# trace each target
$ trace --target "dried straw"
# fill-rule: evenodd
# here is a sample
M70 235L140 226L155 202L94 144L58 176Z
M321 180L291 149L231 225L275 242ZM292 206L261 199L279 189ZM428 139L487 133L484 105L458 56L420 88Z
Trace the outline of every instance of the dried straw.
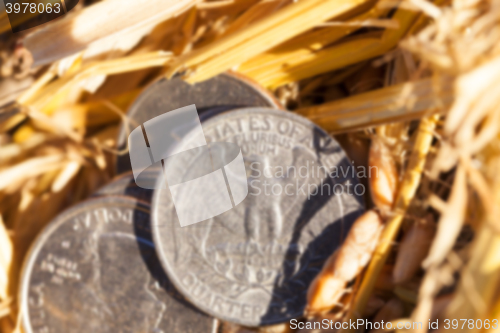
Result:
M23 39L35 62L49 66L21 71L29 87L15 74L15 60L27 50L12 47L22 42L12 35L1 46L0 87L17 83L0 98L16 102L0 109L0 296L0 330L7 333L20 332L17 293L20 264L32 240L58 212L89 195L112 176L117 131L133 99L154 79L179 73L189 82L199 82L232 68L275 92L299 113L346 140L345 148L359 164L368 163L365 151L351 142L382 142L396 167L382 167L400 181L394 206L374 202L386 224L380 239L364 241L355 248L369 248L356 266L332 256L310 292L319 305L315 310L310 303L308 320L341 320L372 317L390 321L427 321L432 318L500 319L500 237L499 213L500 201L500 106L500 6L497 1L481 0L394 1L334 0L252 0L205 2L185 0L174 3L156 0L145 5L141 1L104 0L90 6L82 6L63 19L46 24ZM473 243L463 242L464 226L476 233ZM0 12L0 33L8 31L7 15ZM283 325L267 328L267 332L289 332ZM228 332L246 332L246 328L224 325ZM453 294L440 295L446 287L455 287ZM343 276L341 282L328 284L329 278ZM372 182L373 190L380 185ZM343 259L349 257L340 250Z

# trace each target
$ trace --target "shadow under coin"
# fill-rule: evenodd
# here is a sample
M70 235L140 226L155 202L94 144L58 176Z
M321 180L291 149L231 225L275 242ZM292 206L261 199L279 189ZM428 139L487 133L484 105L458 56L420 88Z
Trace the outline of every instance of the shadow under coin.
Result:
M167 293L169 297L176 301L167 305L164 317L168 317L169 319L176 318L176 320L182 322L177 324L178 327L195 327L196 321L202 317L209 317L197 309L190 303L185 300L183 296L179 293L170 281L167 275L163 269L156 253L151 233L151 224L150 219L143 221L134 219L134 229L139 250L149 273L153 280L152 287ZM187 328L185 332L191 332Z

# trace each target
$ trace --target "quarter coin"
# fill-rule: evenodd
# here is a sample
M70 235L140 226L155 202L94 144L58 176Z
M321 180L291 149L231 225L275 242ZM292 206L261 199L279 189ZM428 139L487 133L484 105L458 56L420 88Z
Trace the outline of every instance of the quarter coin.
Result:
M306 302L307 289L327 258L341 244L353 222L364 212L363 194L364 189L357 179L357 172L338 143L326 133L308 120L288 112L262 108L252 108L232 111L210 118L201 124L209 146L215 142L231 142L238 145L243 155L249 193L243 201L225 213L192 225L181 227L169 188L156 190L153 199L153 234L161 263L180 292L196 306L212 316L246 326L256 326L280 323L302 315ZM184 159L169 167L175 169L177 184L199 177L206 166L202 162L205 157L192 150ZM184 197L176 190L176 203L182 200L189 205L190 191Z
M115 196L124 196L131 197L148 204L151 204L153 190L139 187L136 183L132 172L130 171L114 178L110 183L105 185L92 195L92 197ZM162 169L153 170L145 170L141 175L141 181L145 182L145 184L150 184L152 189L157 181Z
M269 91L261 87L256 83L240 74L232 73L225 73L205 81L191 85L179 78L175 78L170 80L164 79L155 82L140 95L130 108L127 114L130 122L128 129L122 125L118 139L118 146L121 150L126 149L128 133L145 122L166 112L190 105L195 104L202 121L210 116L232 109L250 106L280 108L279 103ZM117 157L117 174L131 170L130 160L128 154Z
M32 248L23 271L21 298L24 328L27 333L42 332L67 333L88 332L97 333L112 332L197 333L201 332L212 333L216 331L216 320L196 310L180 296L170 282L161 267L155 252L151 236L149 217L149 206L139 203L135 199L122 197L108 197L88 201L71 208L60 215L44 230Z

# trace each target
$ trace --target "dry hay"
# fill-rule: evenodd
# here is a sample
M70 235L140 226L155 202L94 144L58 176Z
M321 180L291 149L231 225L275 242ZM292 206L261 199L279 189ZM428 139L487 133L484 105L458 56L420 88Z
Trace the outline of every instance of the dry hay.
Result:
M0 101L3 106L0 115L0 332L20 332L17 292L21 263L33 238L59 211L85 198L113 176L113 161L116 151L117 130L131 101L155 78L180 74L189 82L198 82L230 69L242 73L275 92L283 104L335 134L356 164L378 166L383 172L381 178L370 179L373 208L356 224L344 245L332 256L310 290L306 320L365 318L388 321L419 321L427 324L428 319L500 319L500 226L497 218L500 205L500 134L500 0L471 0L343 1L327 0L237 0L204 2L185 0L172 7L170 1L155 1L160 8L141 9L133 21L107 21L106 15L117 3L129 12L141 1L105 0L86 7L81 5L63 20L54 21L29 34L11 35L5 13L0 13ZM287 332L286 324L260 330L264 332ZM245 332L249 330L226 324L226 332ZM92 19L105 25L100 31L93 30Z

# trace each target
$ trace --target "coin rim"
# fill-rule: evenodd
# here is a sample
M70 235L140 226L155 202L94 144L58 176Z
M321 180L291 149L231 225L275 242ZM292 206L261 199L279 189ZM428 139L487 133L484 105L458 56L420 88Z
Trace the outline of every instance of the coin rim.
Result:
M220 76L224 76L234 80L243 82L269 103L267 107L279 110L285 110L283 106L280 102L274 95L272 92L258 84L258 82L240 73L229 70L218 75ZM142 104L142 100L147 97L148 94L153 86L165 80L170 80L162 75L145 86L143 90L134 99L127 109L126 115L128 116L130 112L134 109L140 108ZM121 175L123 172L119 172L118 164L120 159L127 155L128 149L128 145L127 136L124 140L126 150L124 154L119 154L114 157L114 165L115 163L114 171ZM126 130L126 123L121 122L118 132L116 135L116 143L120 148L120 138L127 135ZM193 86L193 84L186 82L189 85ZM131 171L130 169L125 172Z
M126 172L115 175L110 181L103 185L97 188L90 196L88 200L92 199L110 197L121 196L133 199L142 203L146 205L151 206L151 202L146 201L135 197L126 193L101 193L101 191L116 182L118 182L130 176L135 183L135 178L132 170ZM154 189L143 189L146 191L154 191ZM158 169L158 174L162 173L162 169ZM152 172L147 170L146 170L143 172ZM152 199L153 194L150 198ZM162 176L158 176L158 178L160 177Z
M117 203L124 207L133 207L149 213L151 220L151 206L143 201L137 200L131 197L115 195L117 196L110 196L87 199L65 210L59 214L46 226L41 230L30 246L27 252L22 266L19 292L18 296L20 301L20 308L22 317L21 321L25 333L34 333L29 316L28 302L29 286L29 282L37 256L43 246L53 233L65 222L69 219L82 212L82 210L102 206L103 202L108 203ZM111 201L118 199L118 201Z
M151 228L156 251L161 264L163 268L168 275L172 283L179 292L192 304L201 311L215 318L241 325L249 327L258 327L282 323L286 322L291 319L300 317L303 313L298 313L288 317L284 317L280 320L272 320L266 321L256 324L251 322L239 321L217 313L207 306L204 306L184 290L185 288L179 280L178 275L170 272L176 271L171 268L169 261L163 254L163 244L161 240L159 225L160 226L158 213L160 205L158 204L160 191L156 190L153 195L151 206ZM353 166L347 154L338 141L327 132L309 119L288 111L270 108L258 107L250 107L248 108L240 108L218 115L206 120L202 125L206 125L207 123L221 121L221 119L232 117L236 113L246 114L258 111L258 113L266 115L275 115L280 116L284 115L308 128L317 130L331 139L340 147L342 152L347 159L350 166ZM366 204L363 196L356 195L360 202L360 216L366 209ZM354 180L359 183L359 179L355 176Z
M225 76L234 80L243 82L251 88L264 99L269 102L269 108L280 110L284 110L284 108L277 98L267 89L261 86L254 80L240 73L232 71L225 71L217 76ZM141 107L143 99L148 97L147 95L153 86L165 80L167 81L170 79L161 76L146 85L139 94L133 101L127 109L126 115L128 116L131 111ZM126 133L122 133L126 125L121 121L119 130L116 139L118 144L122 135L126 135ZM193 86L194 84L185 81L188 85ZM126 137L124 143L128 143ZM207 80L217 77L215 76Z

